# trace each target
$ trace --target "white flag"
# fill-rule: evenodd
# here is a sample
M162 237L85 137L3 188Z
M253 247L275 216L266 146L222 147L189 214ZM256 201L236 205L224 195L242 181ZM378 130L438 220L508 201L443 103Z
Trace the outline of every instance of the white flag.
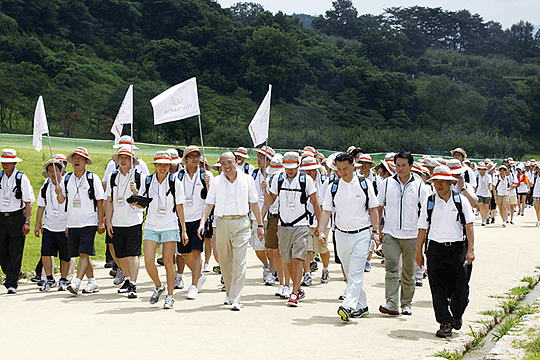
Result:
M41 151L42 147L42 135L49 133L46 116L43 99L41 95L38 100L36 108L34 117L33 140L33 145L36 151Z
M252 120L248 128L255 147L261 144L266 141L268 137L269 123L270 108L271 96L271 91L272 87L273 86L269 85L269 89L266 95Z
M133 85L130 85L114 122L110 132L114 134L115 138L115 144L119 144L119 140L122 135L123 124L133 124Z
M176 85L175 85L157 96L150 101L154 111L154 124L156 125L188 118L193 116L200 115L198 100L196 78L194 77L184 82Z

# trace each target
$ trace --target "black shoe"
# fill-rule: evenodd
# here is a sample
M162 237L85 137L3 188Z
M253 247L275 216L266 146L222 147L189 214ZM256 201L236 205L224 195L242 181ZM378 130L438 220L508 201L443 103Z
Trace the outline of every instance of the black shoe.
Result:
M125 280L125 281L121 288L117 289L118 293L127 293L129 292L129 288L131 285L129 280Z
M353 318L359 318L369 314L368 306L364 308L358 309L351 312L350 317Z
M318 269L318 265L316 261L311 261L310 264L310 271L312 272L316 272Z
M117 268L112 268L109 273L110 276L112 277L116 277L117 273Z
M107 261L104 267L107 268L111 268L115 266L116 265L114 260L111 260Z
M221 269L219 265L213 267L213 272L217 274L221 274Z
M43 286L43 285L45 282L45 280L41 280L41 279L37 282L37 286L39 287Z
M18 278L18 280L22 280L20 279L24 278L25 274L25 272L23 271L19 271Z
M32 282L37 283L41 281L41 276L36 275L30 278L31 283Z
M461 319L459 320L455 320L455 325L454 323L453 327L455 330L460 330L462 326L463 322L463 320Z
M342 321L348 322L351 314L350 315L350 310L342 306L340 306L337 312L340 317Z
M136 285L130 283L128 289L128 295L127 297L131 299L137 298L137 296Z
M157 262L158 265L163 266L164 266L163 258L158 258L156 262Z
M448 323L443 323L440 325L440 329L436 332L436 336L441 338L445 338L453 336L452 335L452 324Z

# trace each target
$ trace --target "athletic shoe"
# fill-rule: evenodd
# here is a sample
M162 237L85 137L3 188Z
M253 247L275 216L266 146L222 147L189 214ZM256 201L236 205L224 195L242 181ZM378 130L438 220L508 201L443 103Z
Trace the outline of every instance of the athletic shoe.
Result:
M521 216L524 216L524 212L521 212Z
M128 289L128 293L127 298L133 299L138 297L137 294L136 285L130 283Z
M452 335L452 325L449 323L443 323L440 325L440 329L436 332L436 336L439 337L444 338L451 337Z
M381 313L390 315L395 316L400 314L401 313L397 310L395 310L391 309L388 305L380 305L379 310Z
M78 293L81 282L81 280L77 278L76 278L67 286L67 290L76 296Z
M262 278L264 282L265 280L268 275L270 269L269 268L269 264L270 263L267 262L263 263L263 273Z
M365 267L364 271L366 272L370 272L371 270L371 265L369 261L367 261Z
M41 281L41 276L36 275L30 278L31 283L32 282L37 283Z
M510 221L510 224L514 225L514 222L512 221Z
M163 306L164 309L173 309L174 305L174 299L172 295L167 295L165 301L164 305Z
M316 261L311 261L310 264L310 271L312 272L316 272L318 269L318 265Z
M297 307L298 305L298 299L297 294L293 293L291 295L290 293L289 299L287 303L288 306L291 307Z
M402 315L412 315L412 311L411 306L404 306L402 309Z
M364 316L369 315L369 311L367 305L365 308L361 308L353 311L350 313L350 318L360 318Z
M221 274L221 269L219 265L213 267L213 272L219 274Z
M69 281L60 279L59 282L58 291L63 291L67 290L67 286L69 285Z
M290 294L291 294L290 287L285 285L280 296L281 299L285 299L289 298Z
M275 296L277 296L281 297L283 294L284 288L285 290L285 285L280 285L280 286L278 290L275 294Z
M203 268L203 272L210 272L210 268L208 263L204 263Z
M342 321L349 322L350 314L350 310L347 308L343 306L340 306L337 312L340 317Z
M200 292L207 278L204 274L201 273L197 283L197 288L198 292Z
M346 291L344 291L344 293L337 298L340 300L345 300L346 296Z
M130 281L126 279L124 282L124 284L116 291L119 293L129 293Z
M223 276L221 276L220 281L221 284L224 284Z
M156 304L159 300L160 295L164 292L166 288L165 287L163 283L160 287L155 287L154 291L150 299L150 304Z
M115 261L114 260L110 260L106 262L104 267L107 268L113 268L115 264Z
M240 304L238 303L233 303L231 306L231 311L240 311Z
M537 228L538 227L540 226L540 222L539 220L536 224Z
M423 285L423 280L421 279L416 279L415 282L415 286L418 287L422 287Z
M304 299L305 297L305 291L301 288L300 287L297 293L297 297L298 301L300 301Z
M187 299L192 300L193 300L197 299L198 291L198 287L194 285L190 285L188 289L187 297Z
M45 281L46 280L40 280L37 282L37 286L40 287L44 285Z
M312 283L312 278L310 273L308 272L307 271L304 275L303 279L301 283L302 286L310 286Z
M455 325L452 327L456 330L460 330L462 326L463 322L462 319L460 320L455 320Z
M275 277L272 271L271 270L265 280L265 285L270 286L276 285L275 284Z
M486 224L484 220L483 220L481 224L481 226L486 226Z
M222 285L221 290L223 292L227 291L226 290L226 286L224 285Z
M180 273L179 275L177 272L175 279L175 289L183 289L184 287L184 283L183 278Z
M54 279L52 280L47 280L42 287L40 287L39 291L43 292L45 291L49 291L49 290L57 285L56 281Z
M86 289L83 289L82 293L87 294L92 293L96 293L100 291L99 287L98 287L97 283L95 283L89 282L85 288Z
M17 281L18 279L18 281L24 278L25 274L25 272L23 271L19 271L18 277Z
M491 220L491 223L494 224L495 223L495 219L494 216Z
M117 273L113 281L114 286L115 285L119 285L123 283L125 278L125 276L122 270L118 268Z
M316 253L314 257L314 261L319 262L321 262L321 259L318 253Z
M230 305L230 300L228 296L226 296L223 302L224 305Z
M13 287L9 287L8 289L7 287L7 294L15 294L17 293L17 289Z
M502 227L505 228L506 227L506 223L503 222Z
M116 278L117 272L118 269L117 268L113 268L109 271L109 275L114 278L115 276Z
M327 269L323 269L322 271L322 275L321 282L326 284L327 283L329 282L329 270Z
M163 266L164 266L163 258L158 258L156 261L158 265Z

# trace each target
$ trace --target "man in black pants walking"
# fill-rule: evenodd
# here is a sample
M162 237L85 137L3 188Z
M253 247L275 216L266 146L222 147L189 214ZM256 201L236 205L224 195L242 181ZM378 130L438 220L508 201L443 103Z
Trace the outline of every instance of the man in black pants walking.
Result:
M440 166L435 168L433 176L429 181L434 183L436 192L432 195L422 204L420 217L418 223L417 252L416 261L419 266L423 265L422 247L427 238L427 250L426 254L428 274L436 320L440 325L440 329L436 332L436 336L444 338L452 336L452 329L459 330L462 326L462 317L468 303L469 291L469 281L474 259L474 233L473 229L474 215L472 208L467 198L451 190L451 184L458 180L452 177L450 169L446 166Z
M19 279L25 240L25 236L30 232L31 209L31 205L35 200L34 192L29 180L25 174L15 168L15 164L24 161L17 157L16 151L12 149L2 149L0 160L2 164L2 169L0 172L0 193L1 197L0 208L0 265L3 271L6 275L6 279L4 285L7 289L8 294L16 294Z

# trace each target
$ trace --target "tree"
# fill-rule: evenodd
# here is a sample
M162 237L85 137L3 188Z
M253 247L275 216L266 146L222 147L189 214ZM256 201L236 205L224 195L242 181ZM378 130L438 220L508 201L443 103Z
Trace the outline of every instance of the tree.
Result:
M263 6L259 4L251 2L239 2L230 7L230 10L234 17L234 18L245 26L251 26L253 21L257 15L262 13L265 11Z
M336 0L332 2L333 9L326 11L325 17L320 16L312 22L314 28L328 35L339 36L349 39L354 38L358 32L358 12L351 0Z

